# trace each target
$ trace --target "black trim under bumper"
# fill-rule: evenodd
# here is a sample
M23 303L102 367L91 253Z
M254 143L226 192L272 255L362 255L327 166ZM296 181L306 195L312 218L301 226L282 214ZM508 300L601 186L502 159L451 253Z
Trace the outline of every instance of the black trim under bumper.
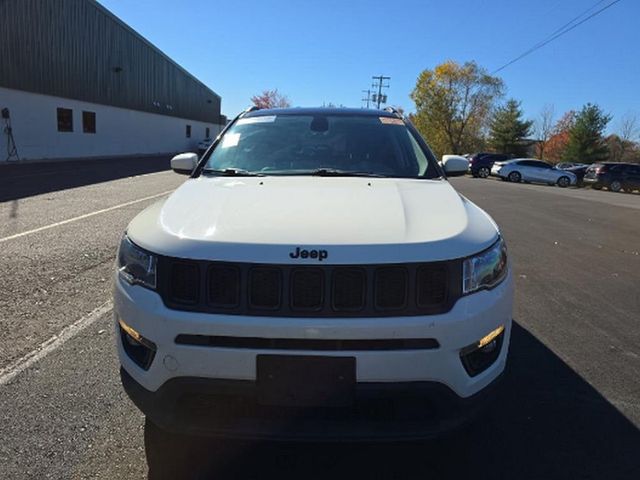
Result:
M122 367L121 379L126 392L140 410L152 421L163 429L177 433L230 438L305 441L366 441L411 440L432 438L462 426L477 416L496 397L502 375L481 391L469 398L461 398L445 385L435 382L358 383L356 387L356 401L354 406L325 408L272 407L259 404L256 383L252 381L211 379L188 377L171 379L155 392L148 391L134 380Z

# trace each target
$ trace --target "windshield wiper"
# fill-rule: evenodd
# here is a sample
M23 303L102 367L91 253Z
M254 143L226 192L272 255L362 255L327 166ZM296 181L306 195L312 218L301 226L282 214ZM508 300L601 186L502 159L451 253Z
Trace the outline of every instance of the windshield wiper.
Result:
M326 176L363 177L386 177L386 175L369 172L364 172L344 170L327 168L319 168L303 174L307 174L315 176Z
M208 174L223 176L266 176L261 173L253 172L243 169L237 168L233 168L217 169L205 169L201 172Z

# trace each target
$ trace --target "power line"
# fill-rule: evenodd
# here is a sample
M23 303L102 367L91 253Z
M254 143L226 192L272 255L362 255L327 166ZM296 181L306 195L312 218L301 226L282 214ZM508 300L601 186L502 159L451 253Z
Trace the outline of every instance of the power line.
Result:
M546 45L556 39L567 33L594 17L621 1L622 0L615 0L585 18L578 22L567 28L562 27L555 32L559 32L547 39L538 43L514 59L492 72L492 74L495 74ZM584 12L564 26L569 25L586 13ZM603 2L599 2L588 10L587 12L593 9L597 5Z
M599 5L605 2L607 0L600 0L586 10L581 13L548 35L547 38L548 38L560 32L575 22L579 20L579 19L593 10ZM536 46L545 41L543 40L536 45Z

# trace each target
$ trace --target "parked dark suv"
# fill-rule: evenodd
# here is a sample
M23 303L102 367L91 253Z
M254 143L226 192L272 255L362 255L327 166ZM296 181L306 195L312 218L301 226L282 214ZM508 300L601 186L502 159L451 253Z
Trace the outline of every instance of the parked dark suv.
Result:
M494 162L509 160L511 156L506 154L486 153L476 153L470 159L470 164L469 168L471 173L474 177L486 178L489 177Z
M614 192L625 191L629 192L635 189L640 190L640 164L634 163L619 163L608 162L604 163L599 163L591 165L587 170L583 179L584 184L590 185L595 189L600 189L604 187Z

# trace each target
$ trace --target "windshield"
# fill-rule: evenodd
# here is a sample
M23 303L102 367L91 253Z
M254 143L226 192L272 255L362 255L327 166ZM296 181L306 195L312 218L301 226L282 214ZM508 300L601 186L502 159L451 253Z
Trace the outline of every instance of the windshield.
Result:
M403 121L399 118L357 115L287 115L256 116L239 119L222 138L205 165L204 172L240 171L248 173L272 175L339 174L369 175L397 177L421 177L434 178L440 175Z

